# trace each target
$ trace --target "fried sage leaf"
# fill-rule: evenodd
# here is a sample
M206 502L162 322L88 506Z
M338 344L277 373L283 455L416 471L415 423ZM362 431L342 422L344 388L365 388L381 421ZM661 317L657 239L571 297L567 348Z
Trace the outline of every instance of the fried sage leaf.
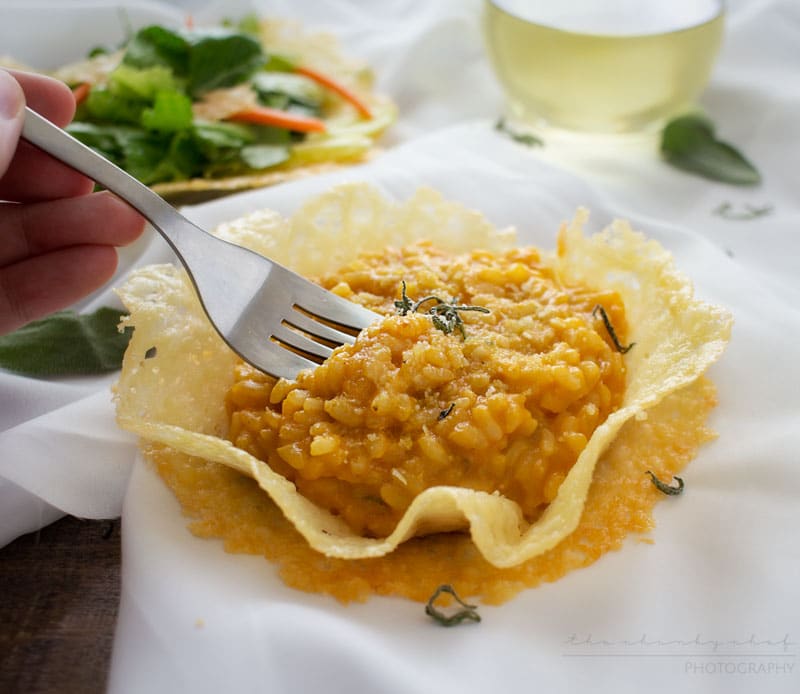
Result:
M678 487L673 487L666 483L665 483L658 479L654 473L649 470L645 472L651 477L652 482L656 488L664 494L676 496L681 494L684 489L684 482L682 478L675 476L672 478L678 483Z
M619 340L615 330L603 306L599 304L594 307L591 316L596 317L598 312L618 352L625 354L635 345L635 343L631 343L625 346L622 345Z
M757 205L745 204L737 209L732 203L725 201L713 210L713 214L729 220L740 221L748 221L772 214L774 208L771 204Z
M446 627L455 626L465 621L481 622L481 618L477 611L477 606L468 604L461 600L451 585L447 584L443 584L438 587L431 597L426 605L425 612L441 625ZM459 605L463 608L449 615L434 606L435 601L443 593L447 593L451 595Z
M660 151L666 161L677 168L697 174L712 180L739 185L754 185L761 182L761 175L752 163L740 152L730 144L717 139L713 123L707 117L697 114L691 114L676 118L668 123L662 132Z
M495 125L495 130L505 134L513 141L529 147L540 147L544 145L544 141L537 136L531 133L519 132L509 127L505 120L506 119L500 118Z
M455 402L449 404L448 408L441 410L437 418L438 421L442 421L449 416L455 407Z
M486 314L491 313L486 307L467 305L459 305L455 299L449 302L435 295L429 295L415 302L411 301L407 294L407 289L405 281L401 281L401 299L393 301L398 315L404 316L411 312L419 312L421 306L432 301L436 303L427 311L434 326L446 334L451 334L457 329L463 339L466 339L466 332L463 321L458 312L465 311L479 312Z

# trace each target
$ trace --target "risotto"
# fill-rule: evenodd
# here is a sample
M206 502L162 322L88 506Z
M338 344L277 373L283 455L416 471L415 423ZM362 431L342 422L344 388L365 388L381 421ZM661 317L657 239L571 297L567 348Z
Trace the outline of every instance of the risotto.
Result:
M227 551L261 554L278 563L285 582L304 590L327 592L346 602L379 593L426 600L440 583L452 583L460 594L500 603L526 587L557 578L620 546L627 535L652 529L652 508L663 495L646 472L668 482L712 435L704 423L716 400L713 385L702 375L724 350L733 323L728 311L699 300L667 251L620 221L594 236L584 236L585 211L560 229L554 252L517 247L510 232L497 229L479 214L424 188L406 202L393 202L368 185L348 183L309 201L290 219L262 210L219 228L219 235L262 253L383 316L317 368L301 373L295 381L275 380L242 363L211 328L182 271L168 264L137 270L119 290L135 328L115 390L119 425L141 436L144 454L175 494L198 536L223 539Z
M236 367L236 380L227 395L230 418L229 439L295 483L301 494L342 517L360 535L387 536L416 496L429 487L451 485L501 494L519 504L527 520L533 520L552 499L593 432L621 402L625 384L624 359L595 308L601 305L621 338L625 337L624 307L617 293L561 286L535 249L517 249L500 253L481 251L455 256L423 243L402 249L367 255L322 280L324 286L390 317L364 332L354 346L344 346L316 370L302 373L295 382L277 381L242 363ZM456 297L461 305L478 306L490 312L463 312L464 335L439 329L424 311L442 297ZM436 297L405 316L395 314L402 281L409 297Z

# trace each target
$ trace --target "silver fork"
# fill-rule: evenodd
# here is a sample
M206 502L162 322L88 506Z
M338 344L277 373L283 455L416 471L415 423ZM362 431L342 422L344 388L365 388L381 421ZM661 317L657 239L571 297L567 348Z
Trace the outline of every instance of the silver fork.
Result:
M353 343L358 332L376 319L377 314L333 294L261 255L216 237L190 222L163 199L133 177L27 107L22 134L24 139L110 190L140 212L166 240L187 271L209 320L226 343L247 362L273 376L294 379L299 371L320 364L340 345Z

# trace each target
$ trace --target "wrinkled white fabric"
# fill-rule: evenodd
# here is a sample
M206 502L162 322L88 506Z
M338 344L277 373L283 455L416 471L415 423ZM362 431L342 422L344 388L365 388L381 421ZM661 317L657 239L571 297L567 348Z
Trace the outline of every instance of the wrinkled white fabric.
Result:
M558 224L581 205L591 208L593 230L620 216L670 249L703 298L730 307L736 320L732 343L712 372L721 400L710 422L719 435L686 471L687 494L658 506L654 546L634 542L586 569L521 595L500 608L482 607L483 623L448 631L429 622L417 604L383 598L352 606L286 589L263 558L224 555L220 543L193 539L173 497L144 464L134 464L135 444L114 426L108 390L111 377L41 382L0 372L0 544L52 520L61 511L89 517L113 516L123 509L123 596L110 685L111 693L253 691L485 692L492 689L578 691L794 692L800 690L800 550L795 537L799 519L800 371L795 353L800 342L800 278L800 177L797 165L800 136L800 6L793 0L730 0L722 54L701 103L717 125L719 135L744 151L760 168L765 182L752 190L714 183L673 169L659 160L654 136L599 138L560 137L535 150L513 143L492 129L503 101L483 54L477 2L273 0L255 5L275 16L292 16L340 34L347 49L372 63L381 88L397 100L401 119L388 137L389 151L369 165L187 209L187 215L208 226L264 205L290 214L308 196L343 180L369 180L402 200L423 183L484 212L495 224L517 226L522 241L551 247ZM180 23L184 8L198 18L238 14L252 3L185 1L156 11ZM125 252L121 269L169 257L162 242L152 236ZM773 206L773 213L751 221L729 221L713 213L723 202ZM0 4L0 36L5 51L15 44L6 20L9 3ZM25 44L29 61L46 42L48 57L72 47L44 41ZM110 300L106 290L83 304L92 308Z
M556 691L640 691L642 681L654 692L704 692L724 681L724 691L749 692L756 675L747 669L768 661L785 669L755 680L764 691L794 692L798 675L787 672L798 646L761 644L793 639L800 612L797 600L800 557L794 541L800 474L794 460L800 440L794 347L800 340L800 319L789 303L712 240L685 227L632 214L631 223L671 249L703 298L730 308L736 317L734 336L722 360L712 368L721 401L710 422L719 435L686 470L687 494L657 507L653 546L629 542L625 549L559 581L524 593L500 608L481 607L482 624L448 631L428 621L419 605L402 600L374 599L365 605L343 607L329 598L294 592L281 584L272 566L259 557L226 556L219 543L191 537L174 498L146 464L136 466L123 510L124 590L111 684L111 692L215 691L233 681L238 691L267 691L484 692L500 681L505 688L523 691L534 682ZM190 210L194 220L210 225L246 209L268 206L289 213L307 197L341 181L370 180L396 199L405 199L421 184L434 186L451 198L475 205L498 225L516 224L522 241L552 248L556 227L581 203L593 209L590 227L598 230L617 214L599 192L571 175L531 159L529 151L498 137L488 122L453 127L395 149L367 167L233 198ZM765 346L764 335L773 335L780 322L780 339ZM784 249L798 251L798 240L787 240ZM708 645L714 641L737 641L740 645Z

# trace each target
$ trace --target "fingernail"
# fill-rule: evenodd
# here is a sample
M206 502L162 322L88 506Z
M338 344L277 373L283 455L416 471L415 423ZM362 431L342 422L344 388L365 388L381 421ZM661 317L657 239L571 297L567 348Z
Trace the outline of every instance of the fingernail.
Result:
M0 119L7 120L12 120L16 118L24 106L25 102L24 95L21 88L15 79L8 73L4 70L0 70Z

